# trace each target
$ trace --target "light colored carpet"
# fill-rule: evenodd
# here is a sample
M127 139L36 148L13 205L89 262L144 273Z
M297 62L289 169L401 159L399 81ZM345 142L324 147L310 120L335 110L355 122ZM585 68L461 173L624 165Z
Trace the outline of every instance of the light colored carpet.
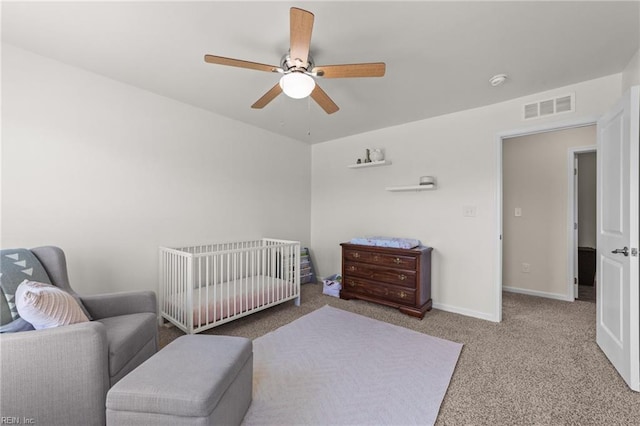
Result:
M215 335L235 335L255 339L328 304L334 307L434 336L465 344L462 351L436 421L436 426L581 425L640 425L640 393L631 391L595 343L596 304L589 302L568 302L512 293L503 293L503 322L495 323L434 309L421 320L401 313L397 309L357 300L345 300L323 295L321 284L305 284L302 288L301 306L288 302L209 330L204 333ZM179 329L160 327L161 347L183 334Z
M325 306L254 341L254 383L253 402L244 420L244 425L309 424L390 425L431 424L435 421L463 345L328 306Z

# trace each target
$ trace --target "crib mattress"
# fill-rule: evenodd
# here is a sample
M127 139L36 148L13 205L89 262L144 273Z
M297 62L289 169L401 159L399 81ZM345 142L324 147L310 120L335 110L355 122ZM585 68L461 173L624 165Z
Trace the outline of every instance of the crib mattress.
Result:
M214 284L193 289L193 306L192 313L194 327L206 325L273 303L297 296L296 287L293 283L282 279L260 275ZM165 299L166 310L170 312L172 308L182 317L182 302L187 300L185 292L176 292Z

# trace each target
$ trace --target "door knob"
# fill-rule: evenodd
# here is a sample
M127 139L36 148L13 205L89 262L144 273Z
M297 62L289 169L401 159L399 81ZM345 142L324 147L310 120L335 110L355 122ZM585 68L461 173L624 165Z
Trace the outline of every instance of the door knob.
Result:
M611 252L614 254L624 254L622 255L627 256L629 255L629 251L628 247L625 246L623 249L616 249Z

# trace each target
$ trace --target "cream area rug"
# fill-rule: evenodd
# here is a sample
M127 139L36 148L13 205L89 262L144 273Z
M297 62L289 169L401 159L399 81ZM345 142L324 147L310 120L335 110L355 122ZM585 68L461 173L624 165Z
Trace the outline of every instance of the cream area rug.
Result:
M462 345L328 306L325 306L255 340L254 345L254 376L253 401L244 419L244 425L300 425L305 424L328 425L428 425L434 423L458 359Z

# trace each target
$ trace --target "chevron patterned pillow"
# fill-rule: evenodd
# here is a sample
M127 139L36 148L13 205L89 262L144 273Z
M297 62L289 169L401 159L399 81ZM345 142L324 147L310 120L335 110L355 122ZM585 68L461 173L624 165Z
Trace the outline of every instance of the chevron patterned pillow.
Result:
M50 280L44 268L37 258L30 250L22 248L23 249L6 249L0 250L0 289L3 297L0 301L0 325L9 325L11 322L19 319L19 314L15 306L15 293L19 284L26 280L34 281L51 284Z

